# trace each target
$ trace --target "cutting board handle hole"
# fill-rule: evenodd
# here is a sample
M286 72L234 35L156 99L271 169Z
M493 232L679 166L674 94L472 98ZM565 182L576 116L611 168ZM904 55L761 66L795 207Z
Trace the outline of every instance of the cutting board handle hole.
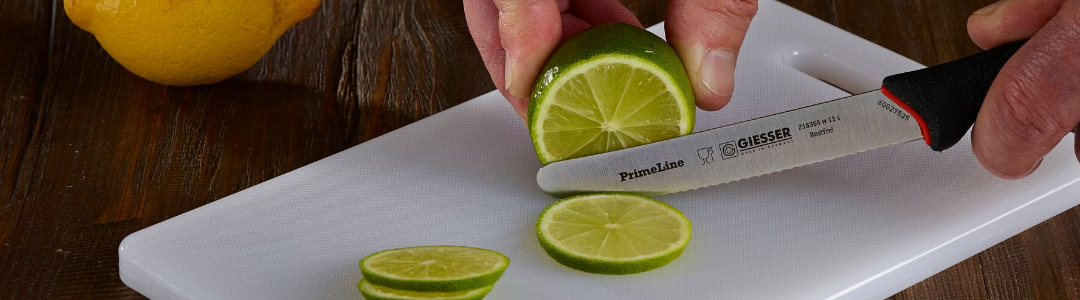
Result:
M859 94L880 89L884 76L876 74L868 68L848 57L835 54L827 49L811 46L797 46L783 51L783 60L785 64L803 73L851 94Z

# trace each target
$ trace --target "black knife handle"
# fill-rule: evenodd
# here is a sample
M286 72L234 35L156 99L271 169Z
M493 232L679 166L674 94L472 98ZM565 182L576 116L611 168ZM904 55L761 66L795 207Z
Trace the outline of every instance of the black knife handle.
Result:
M1025 42L1015 42L953 61L928 68L894 75L884 78L882 92L907 111L918 121L923 133L924 139L933 150L942 151L951 147L961 140L973 124L992 83L1003 66L1020 48Z

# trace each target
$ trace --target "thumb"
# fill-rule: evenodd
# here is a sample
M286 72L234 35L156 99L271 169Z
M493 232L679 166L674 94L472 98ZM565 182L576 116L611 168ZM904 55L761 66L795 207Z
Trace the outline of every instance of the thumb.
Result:
M1001 0L976 11L968 18L967 27L969 34L974 42L983 49L988 49L1009 43L1027 39L1033 36L1051 20L1061 8L1065 0Z
M717 110L725 106L730 100L734 90L734 71L739 50L752 19L757 11L757 0L670 0L667 15L666 30L669 41L681 58L693 86L698 107L707 110Z
M1004 65L991 87L977 117L972 133L972 145L975 156L986 169L999 177L1010 179L1022 178L1032 173L1043 159L1080 121L1080 75L1073 71L1080 69L1080 55L1075 49L1080 42L1080 35L1075 34L1080 27L1080 2L1068 0L1062 7L1058 14L1049 20L1044 27L1032 36L1018 52Z
M519 98L527 98L533 83L548 58L560 41L562 20L559 7L556 1L548 0L495 0L494 2L499 12L499 30L502 46L505 50L506 57L505 64L505 88L513 96Z

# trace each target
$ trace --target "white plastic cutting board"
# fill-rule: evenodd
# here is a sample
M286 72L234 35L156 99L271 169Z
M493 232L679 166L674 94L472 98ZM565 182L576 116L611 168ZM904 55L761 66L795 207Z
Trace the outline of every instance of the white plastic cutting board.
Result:
M432 244L466 245L493 249L508 255L513 262L487 299L870 299L886 297L1079 203L1080 169L1071 152L1071 136L1047 158L1037 173L1021 181L999 181L980 168L966 140L942 154L919 142L893 146L791 170L696 191L659 197L683 211L694 224L693 238L682 257L660 269L636 275L608 276L583 273L559 265L543 253L534 234L535 217L553 199L540 192L534 181L539 165L523 124L498 93L491 93L284 175L130 235L119 246L119 266L124 283L153 299L361 299L354 285L360 278L357 261L381 249ZM698 131L836 98L847 94L791 67L788 63L824 73L857 88L874 89L885 75L921 68L916 63L774 1L760 1L760 10L741 52L734 101L719 113L698 112ZM660 35L662 24L651 28Z

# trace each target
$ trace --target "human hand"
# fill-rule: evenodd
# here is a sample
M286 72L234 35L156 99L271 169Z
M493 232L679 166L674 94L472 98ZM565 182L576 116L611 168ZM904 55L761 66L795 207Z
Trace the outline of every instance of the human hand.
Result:
M618 0L464 0L466 18L473 38L495 85L522 117L526 114L528 97L537 76L558 43L595 24L622 22L642 27L636 18ZM734 69L738 51L751 21L757 10L757 0L671 0L668 7L666 27L668 40L679 55L691 80L698 106L706 110L718 110L729 102L734 89Z
M1068 132L1076 132L1080 117L1080 57L1080 1L1056 0L1003 0L975 12L968 20L968 32L976 44L985 49L1027 39L1026 43L1005 65L993 83L978 115L972 134L973 150L980 163L995 176L1008 179L1018 179L1030 175L1041 163L1044 156L1056 146ZM1080 138L1074 149L1080 154Z
M643 27L634 15L617 0L464 0L465 15L470 32L490 75L496 86L520 116L525 119L529 94L541 69L560 42L595 24L620 22Z
M737 56L751 22L757 11L757 0L670 0L665 23L667 39L679 55L682 61L693 86L697 106L704 110L719 110L728 104L734 91L734 73Z

